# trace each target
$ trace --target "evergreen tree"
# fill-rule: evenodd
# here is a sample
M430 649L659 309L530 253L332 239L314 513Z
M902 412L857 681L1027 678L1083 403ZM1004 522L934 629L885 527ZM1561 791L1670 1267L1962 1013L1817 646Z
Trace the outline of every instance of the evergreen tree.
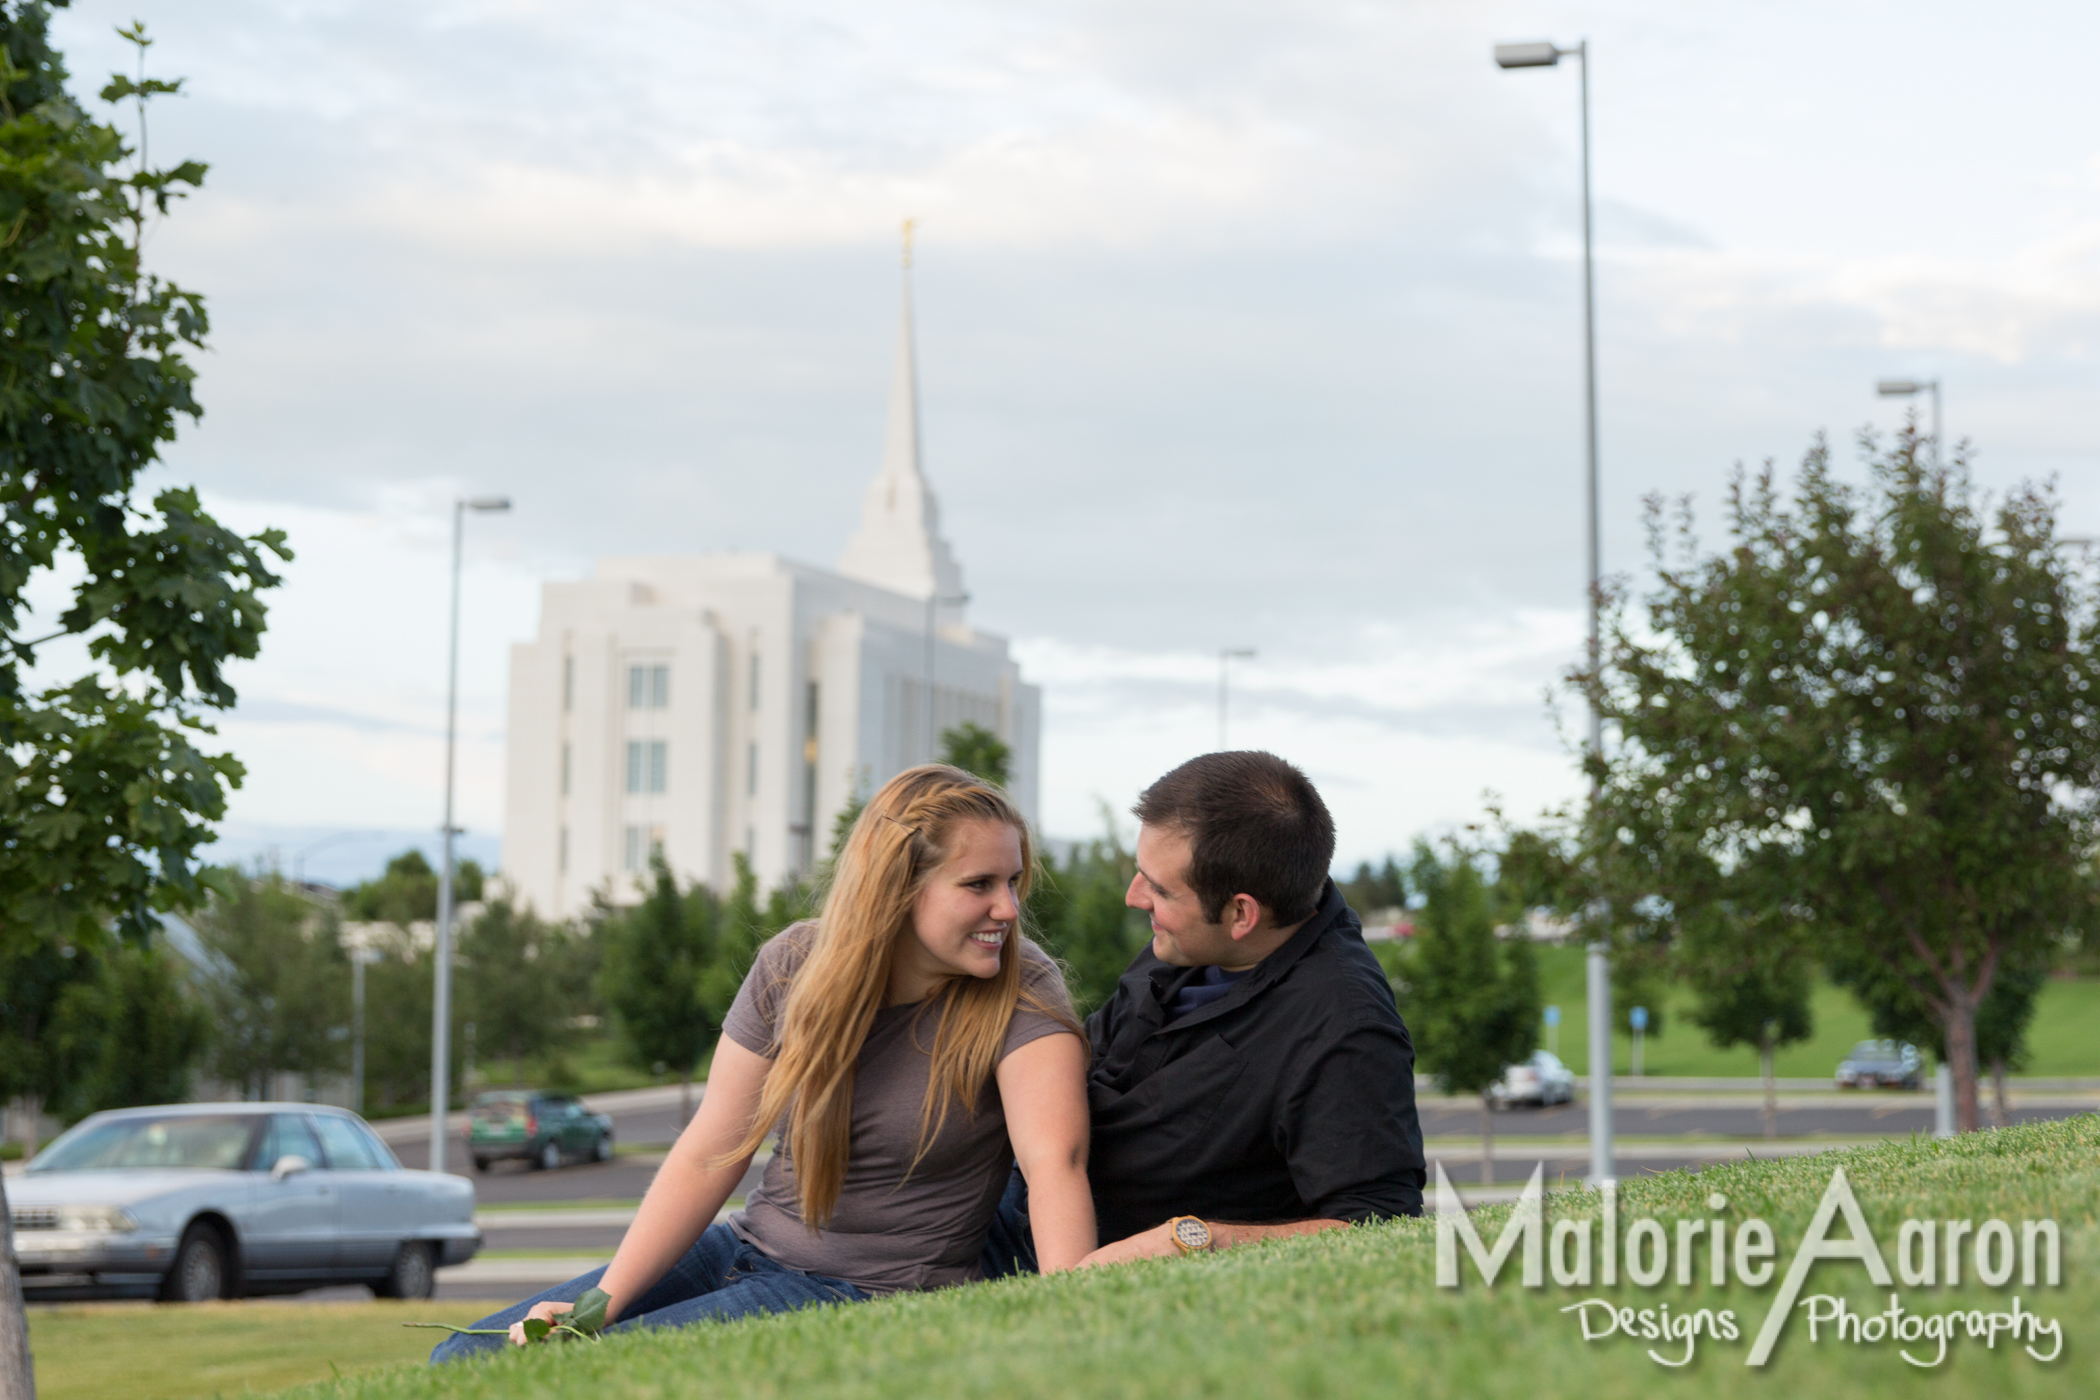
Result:
M941 733L941 762L960 768L997 787L1005 788L1010 780L1011 748L992 731L969 720Z
M1111 998L1122 975L1151 936L1142 913L1126 906L1125 897L1135 873L1134 858L1122 845L1111 821L1105 836L1072 848L1061 863L1047 853L1041 860L1026 912L1028 928L1044 949L1060 962L1076 1008L1083 1017Z
M681 1088L680 1127L692 1118L692 1074L711 1043L727 1005L714 1002L707 992L722 922L719 906L702 886L682 893L660 852L652 858L652 883L644 900L630 909L604 915L598 936L603 952L599 991L613 1018L623 1056L637 1067L677 1074ZM740 874L748 868L738 856Z
M412 848L389 860L381 877L354 885L341 892L341 908L345 919L361 922L389 922L402 926L436 919L439 876L421 849ZM460 903L482 900L486 876L477 862L469 859L458 861L455 870L455 894Z
M1417 914L1406 1011L1422 1068L1437 1077L1445 1092L1480 1095L1482 1140L1481 1181L1492 1181L1493 1099L1490 1091L1511 1065L1529 1057L1537 1047L1541 1011L1535 957L1527 938L1496 939L1496 913L1488 884L1473 855L1453 845L1442 859L1426 842L1416 844L1409 880L1422 905Z
M70 1121L104 1109L187 1101L193 1073L209 1042L212 1028L210 1016L191 989L187 966L157 938L146 945L117 943L100 960L93 979L72 984L61 999L55 1032L61 1055L76 1069L60 1103L62 1115Z
M573 943L581 941L560 925L551 925L506 900L498 900L462 929L457 944L462 971L457 981L463 1019L474 1023L476 1051L482 1059L505 1059L518 1062L541 1060L551 1070L576 1037L571 1023L582 1012L588 986L575 980Z
M231 893L215 897L194 921L201 944L214 955L218 970L204 981L204 995L216 1029L210 1056L210 1071L258 1100L269 1097L273 1078L281 1072L315 1076L341 1072L347 1065L347 1044L341 1030L349 1025L351 980L347 958L338 940L333 915L305 898L280 876L224 872L220 881Z
M1805 1041L1813 1035L1811 996L1813 963L1790 954L1788 945L1768 942L1761 947L1735 938L1704 938L1697 926L1686 936L1681 962L1686 965L1697 1002L1690 1016L1718 1049L1741 1045L1757 1049L1764 1089L1763 1130L1767 1140L1778 1137L1776 1084L1774 1056L1779 1047ZM1710 919L1728 919L1729 910L1709 911Z

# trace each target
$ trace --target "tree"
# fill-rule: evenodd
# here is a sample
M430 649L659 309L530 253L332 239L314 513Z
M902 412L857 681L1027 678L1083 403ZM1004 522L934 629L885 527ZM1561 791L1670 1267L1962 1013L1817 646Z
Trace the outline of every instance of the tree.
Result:
M1135 873L1134 856L1124 848L1104 805L1104 836L1071 848L1062 863L1046 852L1028 902L1028 924L1045 949L1061 962L1074 1002L1082 1017L1108 1000L1137 952L1147 944L1150 936L1143 915L1127 906L1124 899Z
M2009 1069L2024 1068L2029 1055L2026 1038L2041 990L2049 976L2045 962L2001 967L1975 1016L1975 1040L1978 1065L1990 1068L1993 1084L1993 1124L2001 1128L2010 1124L2005 1080ZM1943 1064L1947 1059L1943 1024L1904 980L1871 963L1847 961L1832 966L1835 977L1868 1012L1874 1034L1928 1048Z
M1490 1090L1511 1064L1527 1059L1537 1048L1541 1010L1535 959L1528 938L1496 939L1497 918L1489 887L1473 854L1453 845L1443 859L1424 841L1416 846L1409 871L1413 892L1421 899L1410 966L1408 1012L1423 1068L1437 1077L1445 1092L1480 1095L1482 1140L1481 1181L1492 1182L1493 1102Z
M65 65L48 40L48 6L40 0L0 0L0 375L0 952L29 943L97 948L109 934L144 943L159 911L194 907L203 897L195 857L243 770L231 756L201 751L210 713L234 703L224 664L257 654L266 613L259 594L278 583L271 560L290 558L280 531L244 538L218 525L188 488L167 485L145 503L135 491L182 416L199 416L185 350L202 346L208 323L201 298L143 271L141 253L147 226L206 173L198 162L149 169L112 125L89 118L68 93ZM0 1235L0 1395L34 1395L11 1230ZM93 669L71 681L31 691L23 683L40 646L60 636L84 642ZM121 32L140 49L141 77L116 76L102 91L104 101L136 100L142 147L146 99L180 86L142 76L147 35L138 25ZM54 619L33 609L47 579L71 598Z
M458 980L462 1017L476 1026L476 1049L483 1058L556 1061L575 1038L574 1021L585 1010L589 979L578 978L576 939L559 925L551 925L506 900L495 901L461 931L457 947L464 972Z
M1602 675L1577 675L1623 738L1609 762L1590 760L1599 785L1590 855L1618 886L1687 910L1718 904L1761 913L1736 925L1747 954L1764 941L1887 969L1942 1026L1963 1131L1978 1127L1976 1017L2001 969L2037 963L2086 907L2083 863L2100 835L2100 658L2093 645L2096 597L2060 555L2050 494L2022 487L1989 510L1977 498L1961 454L1944 470L1921 461L1914 429L1883 454L1868 443L1868 486L1839 483L1820 442L1807 456L1788 506L1768 469L1731 487L1727 553L1701 558L1684 509L1678 563L1668 563L1661 503L1650 502L1650 526L1657 585L1636 628L1615 592Z
M314 1077L342 1071L347 1057L341 1030L349 1024L351 976L332 916L277 875L224 872L219 881L231 893L218 896L194 919L200 942L214 957L216 972L205 979L204 994L217 1030L210 1056L211 1072L256 1099L268 1099L275 1076L288 1072Z
M36 1126L45 1106L63 1106L79 1070L77 1055L57 1033L67 994L99 977L99 961L92 949L70 941L16 939L0 944L0 1100L23 1099L30 1136L26 1146L34 1154Z
M189 1097L192 1073L211 1040L212 1019L189 987L188 968L157 939L145 945L118 942L100 959L94 978L72 984L61 999L55 1032L61 1055L73 1066L73 1078L58 1106L69 1121L106 1109L182 1101Z
M367 1099L387 1109L416 1109L428 1104L432 1063L432 1028L434 1016L434 977L424 958L429 951L417 949L405 931L385 937L374 948L383 955L367 967L365 1014L365 1074ZM464 1080L464 1055L448 1056L448 1101L458 1103ZM452 1046L464 1045L464 997L451 1002L449 1035Z
M658 1071L665 1068L678 1075L681 1088L680 1126L691 1120L691 1078L727 1007L704 995L703 981L710 971L722 920L719 902L701 885L682 892L660 853L652 857L653 884L643 901L629 910L605 913L598 937L604 952L599 991L612 1014L623 1054L635 1066ZM739 854L739 875L749 870Z
M1011 748L992 731L971 721L966 721L941 733L942 762L958 767L995 786L1005 788L1010 780Z
M412 923L435 920L439 877L421 850L412 848L388 861L381 877L352 886L341 893L343 916L359 922L389 922L404 927ZM457 897L462 903L482 900L486 875L474 860L459 860L455 872Z
M1737 937L1703 938L1696 932L1688 938L1684 961L1690 965L1690 979L1698 999L1691 1016L1717 1048L1745 1045L1757 1049L1764 1089L1763 1128L1766 1139L1778 1138L1774 1055L1778 1047L1807 1040L1813 1033L1811 964L1768 942L1761 951L1753 942ZM1726 921L1730 911L1714 911L1713 918Z
M1339 887L1349 906L1362 914L1405 906L1406 900L1405 873L1392 855L1388 855L1379 869L1366 862L1360 862L1352 878Z

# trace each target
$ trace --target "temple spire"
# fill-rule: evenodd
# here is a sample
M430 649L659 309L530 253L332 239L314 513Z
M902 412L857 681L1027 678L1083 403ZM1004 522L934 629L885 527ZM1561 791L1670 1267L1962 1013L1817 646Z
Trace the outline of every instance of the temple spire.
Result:
M940 532L938 507L923 470L919 424L912 289L913 219L903 224L902 295L900 330L881 468L865 493L862 520L839 561L840 573L916 597L958 598L963 594L961 572ZM961 621L960 603L939 605L940 621L947 626Z

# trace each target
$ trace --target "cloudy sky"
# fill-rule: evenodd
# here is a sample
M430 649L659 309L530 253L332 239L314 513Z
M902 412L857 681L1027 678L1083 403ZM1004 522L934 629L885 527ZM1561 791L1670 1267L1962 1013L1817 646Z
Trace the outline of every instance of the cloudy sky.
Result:
M2090 411L2100 311L2100 143L2086 70L2100 12L2077 4L1757 3L1480 4L1078 0L697 3L662 0L81 0L55 24L83 92L126 59L112 26L144 17L156 73L189 80L151 119L154 156L209 161L207 188L153 235L155 267L208 296L214 325L200 390L208 415L167 456L234 524L286 527L300 553L224 735L251 766L222 849L309 854L306 873L353 879L440 812L447 506L457 492L507 492L517 511L470 526L461 808L484 855L499 840L506 645L535 629L537 590L606 554L760 548L828 565L843 546L878 456L894 329L898 221L918 217L920 352L927 463L982 626L1008 634L1047 698L1045 828L1074 836L1215 735L1218 649L1257 648L1235 675L1231 739L1294 757L1324 786L1350 861L1477 817L1488 790L1521 816L1574 791L1573 767L1544 695L1580 646L1582 569L1577 71L1494 69L1493 42L1541 38L1592 43L1606 565L1638 569L1642 495L1694 491L1711 511L1730 469L1899 420L1877 377L1943 376L1949 435L1972 438L1986 485L2055 476L2070 531L2100 534L2100 423Z

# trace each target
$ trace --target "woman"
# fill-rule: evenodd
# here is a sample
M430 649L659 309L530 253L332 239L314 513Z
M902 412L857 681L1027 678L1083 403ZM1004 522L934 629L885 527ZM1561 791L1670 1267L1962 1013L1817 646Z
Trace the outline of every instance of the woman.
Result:
M608 1321L621 1328L675 1326L972 1280L989 1224L1016 1161L1027 1182L1036 1252L1044 1273L1076 1266L1095 1246L1095 1223L1085 1172L1087 1051L1056 966L1020 932L1034 859L1027 826L1005 795L959 769L933 764L903 772L873 797L851 831L819 919L788 928L761 949L726 1018L701 1106L658 1172L611 1264L486 1319L521 1345L526 1317L556 1318L594 1285L609 1294ZM776 1125L782 1140L743 1210L716 1224L715 1218ZM454 1336L434 1351L436 1361L503 1344L496 1337Z

